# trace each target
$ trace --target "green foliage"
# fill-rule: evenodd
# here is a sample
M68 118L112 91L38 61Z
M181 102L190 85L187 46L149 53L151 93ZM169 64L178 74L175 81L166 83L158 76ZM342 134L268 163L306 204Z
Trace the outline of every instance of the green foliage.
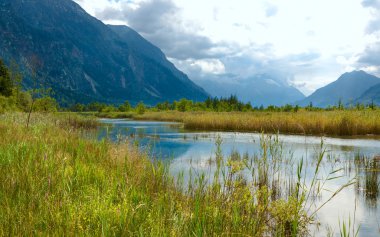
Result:
M30 113L34 111L43 112L54 112L58 110L58 104L54 98L50 97L51 89L47 88L34 88L31 90L26 92L22 91L22 83L23 77L19 70L18 65L12 60L8 69L0 59L0 113L8 111L22 111Z
M78 103L75 104L70 107L70 111L77 112L84 112L85 110L85 105Z
M29 110L27 109L30 108L32 102L32 98L30 93L26 92L19 91L15 96L16 96L17 106L20 110L25 112Z
M36 99L35 102L34 106L34 110L38 112L56 112L58 109L58 105L55 99L50 97L41 97L43 98Z
M131 106L129 102L130 101L125 101L124 104L123 104L118 108L119 112L129 112L131 110Z
M84 111L92 111L92 112L96 111L100 112L104 110L107 105L105 104L100 103L96 102L92 103L91 103L86 106L85 107Z
M195 112L199 111L216 112L251 112L255 111L270 112L277 112L296 113L300 111L335 111L342 110L340 111L353 110L363 110L370 109L375 110L377 109L376 105L372 103L367 105L361 104L356 104L356 106L344 107L343 104L338 102L337 106L331 106L325 109L316 107L314 107L312 103L305 107L301 107L298 105L287 104L282 106L278 106L270 105L266 107L262 105L259 107L253 107L250 102L244 103L238 100L236 96L231 96L227 98L209 98L203 102L195 102L184 98L179 101L174 101L171 103L167 101L159 103L154 107L145 108L144 112L149 111L153 112L164 111ZM128 117L130 117L130 111L133 112L129 101L126 101L125 103L116 108L115 105L109 105L97 102L85 105L83 104L75 104L69 108L70 111L77 112L98 112L106 116L108 112L111 117L111 113L120 113L120 117L124 112L125 116L128 112ZM113 114L112 117L116 117Z
M106 113L113 112L117 111L117 108L115 106L111 105L107 105L103 107L102 108L100 112L104 112Z
M6 97L10 97L13 93L14 85L11 79L8 69L4 64L2 60L0 58L0 95L2 95Z
M201 174L191 177L187 186L182 183L180 178L176 179L170 176L169 166L156 159L152 161L147 155L128 145L128 143L118 144L82 138L80 129L87 126L88 122L80 118L68 116L64 117L37 114L31 119L30 130L24 130L25 114L9 114L0 118L0 209L0 236L34 235L51 236L61 235L76 236L221 236L225 235L250 236L306 236L309 224L314 220L308 216L309 205L303 198L308 192L315 193L315 188L302 184L306 193L300 197L291 188L288 193L283 190L293 185L293 179L284 178L288 173L282 173L277 166L290 163L283 155L278 140L264 135L261 142L262 156L242 157L234 153L227 159L223 155L221 138L217 139L217 150L215 156L210 158L210 164L217 164L217 172L209 179ZM243 176L243 172L249 172L250 182ZM300 168L300 174L305 173L305 168Z
M184 98L182 99L176 104L176 108L178 111L183 112L189 111L192 107L193 106L193 102Z
M146 108L143 102L142 102L138 103L138 104L135 109L137 114L141 115L145 113L146 112Z
M13 97L7 97L0 95L0 114L9 111L13 111L17 110L16 105L15 107L15 102Z
M9 70L10 78L11 78L13 85L13 94L18 98L22 90L22 86L23 76L21 72L20 71L18 64L13 60L12 59L10 65Z
M161 111L165 111L170 110L172 105L167 101L166 102L160 103L159 102L156 106L157 110Z

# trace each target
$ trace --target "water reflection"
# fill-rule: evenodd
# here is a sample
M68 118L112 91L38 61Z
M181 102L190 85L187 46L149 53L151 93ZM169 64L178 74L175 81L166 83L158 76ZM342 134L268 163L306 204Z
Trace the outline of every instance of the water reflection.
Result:
M380 222L379 198L380 152L380 140L372 139L346 139L311 137L288 135L278 135L282 148L280 152L284 160L282 164L285 180L271 180L269 184L279 186L279 192L272 195L278 195L292 188L292 180L295 167L301 159L305 159L306 169L306 182L310 181L320 154L324 151L326 161L323 167L322 178L326 178L331 170L340 170L335 175L344 177L338 179L334 179L325 184L323 193L314 197L316 206L325 202L331 195L333 191L338 189L350 179L357 177L358 183L345 189L318 212L318 220L322 223L311 233L317 236L327 236L328 232L339 233L339 220L346 220L355 215L356 224L360 224L360 236L379 236ZM260 158L262 150L260 144L261 134L222 132L194 132L184 131L181 124L175 123L133 121L127 120L102 120L104 126L99 129L98 139L106 138L116 142L128 137L131 142L138 143L143 150L148 151L150 155L171 160L171 173L176 176L189 170L198 173L204 173L210 176L216 168L209 162L216 152L215 141L218 136L222 138L222 156L231 158L254 157Z

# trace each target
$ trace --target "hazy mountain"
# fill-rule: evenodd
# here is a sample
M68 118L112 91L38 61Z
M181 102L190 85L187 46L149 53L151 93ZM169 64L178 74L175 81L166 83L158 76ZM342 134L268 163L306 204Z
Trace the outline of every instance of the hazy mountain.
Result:
M278 79L275 77L268 75L257 75L249 78L237 80L219 79L221 80L202 80L197 82L213 96L224 97L232 95L237 95L239 99L245 102L251 102L255 106L282 105L289 104L304 99L305 97L299 90Z
M157 48L131 29L125 26L108 26L88 14L77 4L70 0L2 0L0 4L0 57L8 61L13 58L20 64L27 77L25 84L26 88L32 84L30 77L32 65L39 65L37 76L55 91L55 95L60 101L73 102L83 102L98 101L118 103L128 100L135 102L142 100L149 103L154 103L159 101L180 99L184 97L189 99L198 100L204 100L208 95L204 90L195 84L166 59L165 55Z
M356 101L356 102L365 104L369 104L373 102L374 104L379 105L380 105L380 84L378 84L365 91Z
M319 89L311 95L297 104L299 104L304 106L310 104L311 101L314 106L323 107L331 106L339 104L338 103L340 99L343 104L355 103L356 99L360 97L365 92L373 86L380 83L380 79L363 71L354 71L352 72L343 74L339 79L332 83L324 87Z

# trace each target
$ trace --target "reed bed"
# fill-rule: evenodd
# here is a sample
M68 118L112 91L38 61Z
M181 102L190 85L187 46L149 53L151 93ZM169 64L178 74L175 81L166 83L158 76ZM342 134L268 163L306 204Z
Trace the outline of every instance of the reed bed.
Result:
M227 158L221 156L222 141L217 139L215 156L210 158L210 163L216 164L217 169L210 181L205 174L194 175L186 186L180 177L174 179L169 173L169 165L147 155L126 141L113 144L106 140L101 141L84 139L81 133L88 127L79 122L74 122L73 117L44 114L33 114L29 129L25 125L26 116L22 114L4 114L0 118L0 236L66 235L71 236L243 236L304 236L308 234L308 228L315 217L315 211L309 211L309 197L319 190L319 168L324 156L323 152L315 165L316 169L312 183L308 186L303 180L304 166L302 161L294 165L295 174L283 185L284 178L278 168L284 163L290 162L283 158L278 140L268 137L262 139L262 150L259 155L251 158L234 154ZM248 179L242 174L248 170L252 178ZM281 190L283 186L288 186L286 193Z
M341 136L380 135L380 110L375 110L357 111L347 110L345 111L300 111L296 113L292 112L224 112L183 112L152 112L141 115L135 115L134 118L145 120L155 120L183 122L186 129L199 130L235 131L246 132L257 132L291 134L318 135Z
M371 206L377 206L377 201L380 196L380 160L378 156L374 158L370 157L357 155L353 161L355 169L356 174L358 174L358 181L356 186L358 194L361 191L367 203Z

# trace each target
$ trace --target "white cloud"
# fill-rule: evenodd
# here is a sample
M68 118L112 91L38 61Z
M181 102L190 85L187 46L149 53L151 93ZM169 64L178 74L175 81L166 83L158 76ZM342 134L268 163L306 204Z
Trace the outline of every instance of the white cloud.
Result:
M129 25L162 49L173 62L193 78L198 80L210 74L235 74L233 78L244 77L257 73L272 73L283 74L283 79L295 85L307 94L320 87L336 79L339 75L347 70L365 68L372 71L377 67L375 54L370 52L378 53L378 38L375 31L380 28L379 0L312 0L308 1L294 0L281 1L267 0L237 0L233 1L223 0L96 0L77 0L89 13L96 16L107 23L123 23Z
M216 59L207 59L203 60L196 60L192 62L190 62L190 65L194 67L199 67L202 71L203 73L208 74L221 74L225 73L225 67L223 63L220 60Z

